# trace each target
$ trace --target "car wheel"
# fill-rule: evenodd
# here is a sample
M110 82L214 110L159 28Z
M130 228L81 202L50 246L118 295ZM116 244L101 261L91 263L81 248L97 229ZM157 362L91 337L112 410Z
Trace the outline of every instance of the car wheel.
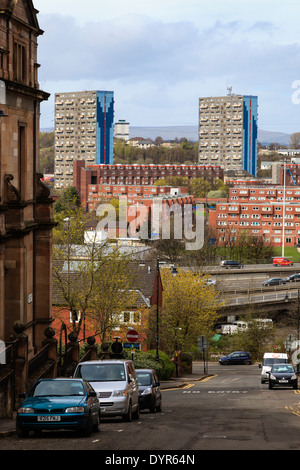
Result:
M125 422L131 422L132 420L132 406L131 401L129 404L127 413L124 415L122 415L122 421Z
M99 432L100 420L100 411L97 415L97 419L95 424L93 426L93 431L95 432Z
M92 435L93 427L92 417L90 414L87 420L87 424L85 428L84 430L83 428L82 435L84 437L90 437L91 433Z
M17 421L16 428L16 432L17 436L21 438L25 438L28 437L29 433L29 430L27 430L21 427L18 423Z
M156 411L156 403L153 401L151 404L149 411L150 409L150 413L155 413Z
M140 409L138 404L137 408L132 414L133 419L138 420L140 417Z

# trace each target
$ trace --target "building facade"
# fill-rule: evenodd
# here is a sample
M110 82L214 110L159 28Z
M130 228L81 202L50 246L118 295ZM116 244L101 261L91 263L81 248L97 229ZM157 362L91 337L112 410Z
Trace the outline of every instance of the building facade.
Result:
M123 139L126 143L129 139L130 134L129 129L129 123L124 120L120 120L114 124L114 137L117 139Z
M102 192L101 196L105 196L105 193L119 194L120 191L126 193L126 187L134 187L133 191L128 190L128 194L133 193L142 195L143 198L150 191L143 186L154 186L156 181L169 177L185 177L190 181L196 178L203 178L207 180L212 184L218 179L223 179L223 171L219 166L183 165L141 165L137 164L131 165L123 165L119 164L113 165L87 165L84 160L78 161L74 161L73 172L73 185L77 188L80 198L83 203L88 203L90 198L93 200L99 197L99 193ZM155 193L160 190L156 188Z
M31 0L0 0L0 57L1 61L0 76L0 109L4 114L0 122L0 340L9 341L14 333L13 325L17 322L21 322L21 327L28 338L28 348L29 356L34 354L37 349L41 347L44 337L44 330L52 323L51 273L52 227L52 201L48 188L41 181L42 176L39 172L39 127L40 103L48 99L50 95L40 90L37 73L39 66L37 59L37 45L39 36L43 33L38 25L37 12Z
M225 170L244 170L256 177L257 172L257 96L246 96L229 94L223 97L204 97L199 99L199 164L208 164L219 165Z
M55 187L58 189L73 185L73 161L84 159L89 164L113 164L114 113L114 93L111 91L83 91L81 92L57 93L55 96Z
M284 246L294 246L300 243L300 187L288 186L284 188L280 186L252 187L243 186L230 188L228 203L216 203L216 209L209 212L209 224L211 228L215 230L217 240L220 243L236 242L239 232L243 231L254 236L260 236L264 237L265 242L270 243L274 246L282 246L282 239L284 235Z

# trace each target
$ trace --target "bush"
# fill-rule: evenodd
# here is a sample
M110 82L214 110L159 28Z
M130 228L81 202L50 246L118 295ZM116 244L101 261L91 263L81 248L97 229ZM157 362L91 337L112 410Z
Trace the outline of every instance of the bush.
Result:
M175 366L167 355L161 351L159 351L159 361L156 361L156 351L151 350L146 352L138 351L135 352L133 358L134 364L136 369L154 369L157 374L159 379L163 380L167 380L171 378L175 369ZM130 354L128 353L128 358L131 358Z
M171 360L168 355L161 351L159 351L159 363L161 364L162 368L161 373L158 378L162 379L167 380L171 378L173 374L175 369L175 365ZM153 358L155 362L156 351L152 350L147 352L148 356Z

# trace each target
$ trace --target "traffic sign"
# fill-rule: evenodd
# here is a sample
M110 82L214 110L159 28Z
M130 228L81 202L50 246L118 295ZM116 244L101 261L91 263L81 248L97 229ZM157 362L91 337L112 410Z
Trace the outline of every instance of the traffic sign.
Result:
M137 342L139 338L139 334L135 330L131 329L132 330L129 330L126 336L127 340L132 343L133 343Z

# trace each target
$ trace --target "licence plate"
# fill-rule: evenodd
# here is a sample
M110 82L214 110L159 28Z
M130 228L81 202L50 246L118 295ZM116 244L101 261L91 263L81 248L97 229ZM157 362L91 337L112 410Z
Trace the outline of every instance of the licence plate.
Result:
M61 420L61 417L59 416L38 416L37 419L38 422L56 422Z
M288 380L281 379L280 381L279 379L279 383L288 383Z

